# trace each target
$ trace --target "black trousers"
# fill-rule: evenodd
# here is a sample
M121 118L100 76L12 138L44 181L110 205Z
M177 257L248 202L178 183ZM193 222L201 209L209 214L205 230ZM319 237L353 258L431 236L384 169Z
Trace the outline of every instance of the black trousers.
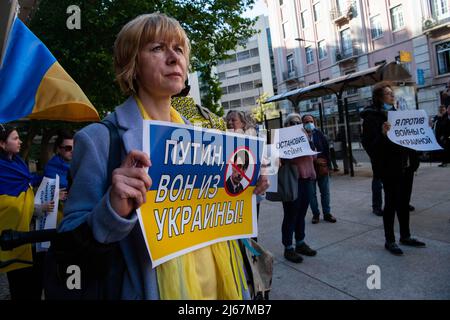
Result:
M413 172L405 172L395 177L383 177L382 179L385 195L385 204L383 216L383 220L386 242L395 242L394 227L395 215L397 215L400 228L400 238L409 238L410 236L409 222L410 218L409 209L409 201L411 196Z
M28 267L7 272L7 276L10 290L11 300L41 300L42 290L42 284L41 280L37 274L35 268L31 266L32 267Z

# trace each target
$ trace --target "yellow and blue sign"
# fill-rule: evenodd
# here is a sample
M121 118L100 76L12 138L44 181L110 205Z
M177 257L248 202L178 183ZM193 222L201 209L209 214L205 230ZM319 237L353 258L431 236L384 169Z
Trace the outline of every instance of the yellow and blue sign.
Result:
M222 241L257 236L256 211L256 200L253 193L259 174L264 140L259 138L184 125L144 120L144 152L149 154L152 164L148 172L152 180L152 187L147 191L146 203L138 210L139 219L149 253L154 267L171 259L189 252Z
M33 119L62 120L69 121L99 121L98 113L80 88L61 66L43 43L16 17L13 22L11 30L8 36L7 45L3 62L0 71L0 122L7 122L26 117Z

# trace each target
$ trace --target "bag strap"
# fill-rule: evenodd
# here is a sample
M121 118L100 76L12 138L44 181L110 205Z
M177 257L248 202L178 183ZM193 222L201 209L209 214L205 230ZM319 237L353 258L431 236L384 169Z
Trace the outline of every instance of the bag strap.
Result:
M112 181L112 174L113 170L119 167L121 163L121 152L123 148L123 143L121 138L119 134L118 127L110 120L105 119L98 123L106 126L108 128L110 140L108 157L107 170L107 182L106 186L110 186Z

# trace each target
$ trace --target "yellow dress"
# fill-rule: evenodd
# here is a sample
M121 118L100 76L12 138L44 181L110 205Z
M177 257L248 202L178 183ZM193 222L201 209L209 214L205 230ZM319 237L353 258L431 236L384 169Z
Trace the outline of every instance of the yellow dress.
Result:
M209 300L218 299L231 299L235 300L242 299L242 289L248 290L243 270L243 259L236 241L227 241L211 245L194 251L173 259L160 265L156 269L160 298L173 300L188 299L205 299ZM170 112L171 118L171 122L185 124L184 120L172 106ZM134 97L137 103L142 115L145 120L152 120L148 115L138 97Z

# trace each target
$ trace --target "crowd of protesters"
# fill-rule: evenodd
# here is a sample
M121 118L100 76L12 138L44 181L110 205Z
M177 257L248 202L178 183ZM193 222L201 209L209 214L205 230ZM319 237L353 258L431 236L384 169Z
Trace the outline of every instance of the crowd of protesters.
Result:
M44 177L53 178L60 177L60 218L57 223L59 231L89 230L96 242L105 245L117 243L118 260L114 271L114 278L108 278L105 286L117 290L111 298L130 299L250 299L243 256L239 250L228 250L240 246L236 240L219 242L172 259L154 268L143 241L136 211L144 202L146 190L153 184L143 168L151 166L149 156L142 151L142 120L157 120L180 124L200 123L205 127L252 136L259 135L259 128L250 114L236 110L229 111L223 119L211 113L186 96L189 90L186 84L190 52L189 40L180 24L175 20L162 14L147 14L138 17L126 24L118 34L114 47L114 65L118 83L128 99L106 118L117 130L122 148L119 168L108 173L109 153L112 136L106 125L96 123L85 127L74 136L66 131L59 133L54 145L54 155L44 168ZM372 169L373 213L383 217L386 250L396 255L404 254L395 240L394 223L396 214L400 225L400 244L424 248L424 243L412 237L409 226L409 212L414 209L410 204L414 175L420 163L416 152L390 142L386 135L391 126L387 121L387 111L395 111L395 98L391 85L382 82L373 88L373 105L362 111L363 126L362 143L370 158ZM317 154L281 160L280 166L293 168L297 173L296 198L282 203L283 217L281 232L285 260L300 264L304 258L316 256L317 252L306 243L306 213L311 207L313 225L322 221L333 223L338 222L331 209L331 171L339 171L333 142L316 125L316 120L312 115L293 113L285 116L283 127L298 126L305 134L311 147ZM33 188L37 186L42 178L30 172L19 154L21 142L17 129L6 125L0 125L0 219L3 229L26 231L32 229L33 216L39 216L53 209L55 202L46 203L39 207L35 206ZM37 254L31 245L24 245L10 252L0 251L0 261L15 259L34 262L34 266L19 262L1 270L7 274L12 299L40 299L42 294L46 253ZM441 166L445 167L450 161L450 105L442 105L438 116L433 119L433 127L439 142L445 151ZM257 204L257 219L268 185L267 178L261 175L256 186ZM241 178L238 172L226 182L232 192L239 192ZM450 92L446 101L450 102Z

